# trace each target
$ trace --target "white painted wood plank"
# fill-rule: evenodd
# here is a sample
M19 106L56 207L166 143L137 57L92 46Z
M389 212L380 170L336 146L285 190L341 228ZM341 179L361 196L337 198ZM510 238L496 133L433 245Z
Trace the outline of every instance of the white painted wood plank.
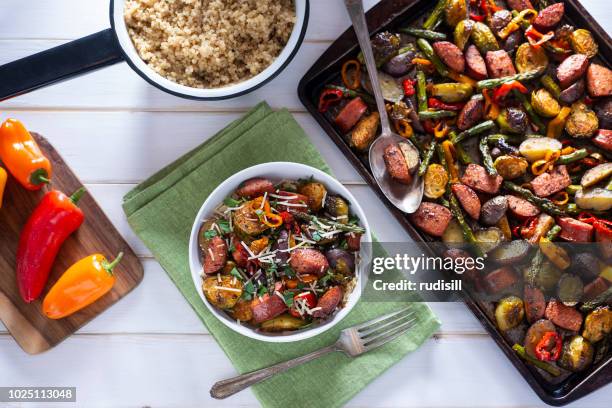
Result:
M255 407L257 403L249 390L222 402L211 400L208 394L209 387L216 381L235 374L234 370L211 336L144 335L86 336L75 336L47 353L34 357L25 355L8 336L0 336L0 366L12 368L0 371L0 383L4 386L77 386L79 406L96 407L128 407L141 406L186 407ZM484 337L444 337L427 341L423 347L405 358L349 402L348 407L495 407L544 406L491 340ZM570 407L609 407L609 397L612 386L608 387L571 405Z
M23 121L28 128L45 135L83 182L90 183L136 183L142 181L185 153L191 150L209 138L232 121L241 117L242 113L163 112L82 112L12 111L2 109L2 117L14 117ZM351 183L362 182L361 178L330 138L309 114L296 113L295 117L340 180Z

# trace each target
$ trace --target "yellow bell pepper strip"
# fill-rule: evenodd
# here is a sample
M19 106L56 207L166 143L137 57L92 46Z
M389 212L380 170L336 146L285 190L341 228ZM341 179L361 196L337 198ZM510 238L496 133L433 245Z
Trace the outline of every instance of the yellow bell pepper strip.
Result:
M445 138L448 134L450 131L450 129L445 120L439 120L435 125L433 129L434 131L434 136L436 140L441 140Z
M95 254L82 259L68 269L53 286L43 301L43 312L49 319L60 319L70 315L90 305L110 291L114 285L116 279L112 270L117 266L123 257L123 253L119 253L116 259L110 263L102 254Z
M450 182L455 183L459 181L458 170L456 159L456 154L454 146L452 142L448 140L446 140L442 143L442 147L447 165L450 175Z
M342 80L345 86L349 89L354 90L360 88L361 70L361 65L359 61L355 60L347 60L343 65L341 69L341 74Z
M520 29L521 25L530 25L537 16L537 11L530 9L525 9L517 14L506 27L499 31L498 35L503 41L512 33Z
M558 138L562 135L564 127L571 112L571 108L567 107L562 107L559 114L548 123L547 132L546 136L550 138Z
M256 240L251 243L250 247L249 247L252 252L256 255L260 253L267 247L269 243L269 239L267 237L263 237L261 238Z
M571 263L570 258L568 254L564 249L550 241L548 238L542 237L539 241L539 247L542 252L549 260L552 263L558 268L563 270L568 268Z
M569 196L568 192L564 191L559 191L561 192L556 193L551 199L552 202L557 205L563 205L567 204L569 200Z
M485 101L484 108L484 115L486 119L491 120L496 120L500 113L500 108L497 103L493 101L493 89L483 89L482 92Z
M4 193L6 186L8 175L5 169L1 167L0 168L0 210L2 207L2 205Z
M414 132L409 120L405 119L399 119L395 124L396 129L399 135L405 138L409 138L413 136Z
M271 211L270 206L270 205L267 199L264 202L264 196L261 196L254 199L250 202L251 208L257 212L258 210L261 214L265 213L269 213Z
M15 179L27 189L33 191L41 189L43 185L49 182L52 174L51 164L47 157L44 156L37 143L25 127L20 121L13 119L7 119L0 127L0 159L8 171L12 174Z
M536 176L553 169L554 163L559 159L561 153L559 149L554 151L550 150L547 151L544 159L538 160L533 163L531 167L532 173Z
M282 216L278 215L271 212L267 212L263 214L262 219L263 223L268 226L272 228L276 228L281 226L283 224L283 220Z
M475 89L477 85L477 81L471 78L466 75L458 73L454 71L449 71L448 77L460 83L467 84L471 85Z

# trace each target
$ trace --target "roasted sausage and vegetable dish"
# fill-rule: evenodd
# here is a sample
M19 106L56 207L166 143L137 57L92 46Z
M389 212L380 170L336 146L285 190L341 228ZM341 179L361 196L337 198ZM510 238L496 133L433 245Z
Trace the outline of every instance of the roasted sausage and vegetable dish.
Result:
M328 192L325 185L312 179L292 181L285 180L275 183L265 178L253 178L242 183L239 188L218 207L212 217L203 222L199 232L202 266L202 290L209 303L240 323L265 333L279 333L305 329L328 320L345 305L346 300L355 287L360 259L359 255L362 235L365 231L350 210L350 204L345 198Z
M450 248L448 256L485 257L493 268L464 274L473 289L495 297L487 304L491 320L506 336L516 353L547 376L558 380L609 358L612 326L612 221L612 71L598 56L598 44L589 30L566 24L564 2L517 0L440 0L432 11L417 23L374 34L371 41L390 120L399 134L416 145L419 157L412 157L402 144L391 146L384 156L389 175L399 183L408 183L416 174L424 179L424 199L418 210L408 216L414 226L432 240L441 240L448 245L466 244L468 249ZM321 88L319 108L367 166L367 149L379 133L379 122L361 54L344 62L338 76Z

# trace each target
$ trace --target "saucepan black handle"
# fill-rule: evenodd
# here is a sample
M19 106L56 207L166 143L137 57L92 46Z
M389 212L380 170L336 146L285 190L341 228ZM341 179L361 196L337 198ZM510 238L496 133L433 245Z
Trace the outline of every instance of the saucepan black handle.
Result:
M112 29L107 29L94 34L0 66L0 101L43 87L47 85L103 67L123 61L123 55Z

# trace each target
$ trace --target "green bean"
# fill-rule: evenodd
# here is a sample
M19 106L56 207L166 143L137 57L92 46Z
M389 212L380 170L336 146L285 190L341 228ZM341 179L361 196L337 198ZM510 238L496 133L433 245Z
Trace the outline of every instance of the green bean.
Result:
M538 207L543 211L550 214L557 216L563 216L567 214L565 210L562 209L556 205L550 200L546 198L542 198L535 195L529 190L519 186L513 183L508 181L504 181L503 185L506 189L516 193L520 195L525 199Z
M582 159L588 156L588 153L587 149L578 149L571 153L566 155L560 156L558 160L557 159L556 164L560 165L561 164L568 164Z
M409 34L415 37L424 38L430 40L444 40L447 38L446 34L431 30L422 29L411 27L407 27L405 28L401 28L397 31Z
M574 195L583 188L582 187L582 186L577 184L573 184L567 187L566 187L565 191L570 195Z
M493 163L493 160L491 156L490 151L488 144L487 137L481 137L479 144L479 149L481 153L484 167L489 175L497 175L498 173Z
M334 89L342 91L345 97L353 98L358 97L362 98L367 104L375 105L376 103L373 97L366 93L354 90L349 89L343 86L337 85L327 85L326 88L329 89Z
M432 12L424 23L422 28L429 30L433 29L441 23L446 5L448 0L439 0Z
M545 361L542 361L527 354L524 347L518 344L514 344L512 348L517 354L521 358L539 368L545 371L554 376L558 376L561 375L561 370L557 367Z
M427 111L428 107L426 87L426 78L425 73L421 70L417 70L417 87L418 109L420 111Z
M490 120L483 122L476 125L458 134L455 138L450 140L455 144L456 144L470 137L481 133L491 129L495 127L495 123Z
M456 143L454 145L458 160L464 165L469 165L467 164L473 163L473 161L469 154L466 152L461 143ZM448 137L451 137L450 133Z
M560 233L562 229L559 225L554 225L547 233L545 237L548 241L554 241Z
M436 69L441 76L446 77L449 73L448 69L435 53L432 47L427 40L423 38L419 38L417 41L417 45L425 55L433 64Z
M483 89L494 88L499 86L505 83L515 81L527 81L535 78L543 73L539 70L536 70L527 72L516 74L515 75L498 78L482 80L477 83L477 87L478 91L482 91Z
M581 311L586 312L590 311L603 304L607 302L612 296L612 286L605 291L589 301L584 303L581 307Z
M437 146L437 141L433 140L435 141L432 141L429 147L426 151L419 167L418 174L419 176L423 176L426 172L427 168L433 157L435 150L436 152Z
M533 108L530 102L525 95L513 88L513 93L522 104L531 120L538 128L538 130L546 128L544 124L538 115Z
M464 239L470 244L472 245L475 252L478 257L486 258L486 256L479 244L473 232L465 220L461 208L460 208L456 197L451 193L449 197L449 202L451 211L457 220L462 229Z
M523 136L511 135L497 134L493 134L488 136L488 142L490 143L494 143L499 141L502 140L506 141L508 143L518 144L522 142L525 138Z
M559 99L561 91L560 87L557 84L552 77L548 75L544 75L544 76L540 78L540 81L545 88L557 99Z
M457 113L453 111L443 110L439 110L437 111L421 111L418 113L420 121L421 120L436 119L453 117L457 115Z

